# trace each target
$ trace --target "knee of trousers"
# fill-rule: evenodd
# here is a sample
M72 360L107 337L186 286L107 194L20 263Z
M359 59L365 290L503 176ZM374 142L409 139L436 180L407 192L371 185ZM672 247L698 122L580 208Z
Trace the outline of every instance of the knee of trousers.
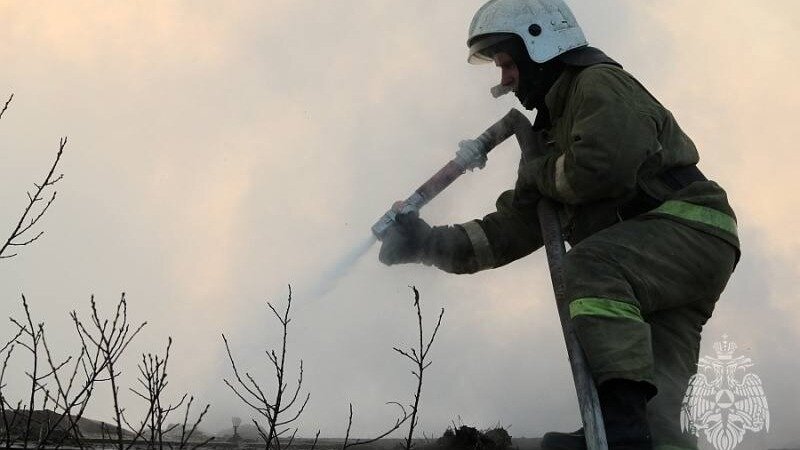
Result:
M590 370L597 384L616 378L647 382L655 386L654 364L650 326L644 320L638 302L633 294L633 289L622 272L607 255L576 247L567 256L564 263L564 271L571 322L581 345L586 355Z
M594 380L598 385L612 379L623 379L647 382L655 387L654 367L649 324L626 318L580 313L572 316L571 320L577 336L585 355Z

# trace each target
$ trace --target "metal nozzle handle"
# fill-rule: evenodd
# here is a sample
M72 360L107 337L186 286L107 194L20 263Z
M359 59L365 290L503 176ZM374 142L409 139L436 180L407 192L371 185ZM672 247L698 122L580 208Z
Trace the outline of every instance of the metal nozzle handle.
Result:
M461 159L457 157L449 162L441 169L424 183L409 197L404 201L404 210L412 209L416 210L420 209L445 189L468 169ZM498 145L513 135L517 134L518 138L523 135L530 135L531 122L517 109L511 109L506 115L481 134L477 139L483 147L484 156ZM372 232L378 239L382 239L389 228L394 224L397 211L390 209L372 226Z

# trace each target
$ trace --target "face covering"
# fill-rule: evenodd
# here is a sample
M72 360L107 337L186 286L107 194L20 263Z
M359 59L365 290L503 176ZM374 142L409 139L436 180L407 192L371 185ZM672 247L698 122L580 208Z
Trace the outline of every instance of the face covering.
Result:
M515 45L516 48L509 52L519 71L519 81L517 90L515 94L524 107L529 110L535 109L540 110L546 108L545 101L545 97L563 71L565 64L556 59L542 63L537 63L532 60L524 46L519 45Z
M559 59L555 59L542 63L536 63L531 59L526 47L518 37L512 35L507 39L500 42L487 49L486 54L491 55L501 52L507 53L515 63L519 71L519 78L518 87L515 95L526 109L531 110L536 109L540 112L546 112L545 97L563 71L566 64ZM491 93L496 98L507 93L509 88L499 85L492 88Z

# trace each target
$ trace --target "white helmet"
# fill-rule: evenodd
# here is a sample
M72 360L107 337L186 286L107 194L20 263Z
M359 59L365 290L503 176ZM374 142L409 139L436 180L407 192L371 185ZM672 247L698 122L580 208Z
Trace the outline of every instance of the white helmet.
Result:
M588 44L585 37L572 12L563 0L491 0L476 12L469 29L468 45L470 49L468 61L473 64L491 61L491 56L484 53L486 49L508 38L508 34L518 35L524 43L532 60L538 63L542 63L568 51Z

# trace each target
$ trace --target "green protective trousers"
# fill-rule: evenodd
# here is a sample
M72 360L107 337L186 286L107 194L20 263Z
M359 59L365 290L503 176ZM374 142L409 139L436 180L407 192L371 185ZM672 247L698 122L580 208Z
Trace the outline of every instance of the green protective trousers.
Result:
M658 217L640 217L611 226L588 237L574 246L567 254L564 263L567 298L570 302L570 315L594 378L598 385L610 379L619 378L647 382L656 387L657 393L648 404L648 417L655 449L697 449L696 437L681 432L680 421L681 404L691 376L696 372L702 328L709 318L736 264L738 249L723 240L676 221Z

